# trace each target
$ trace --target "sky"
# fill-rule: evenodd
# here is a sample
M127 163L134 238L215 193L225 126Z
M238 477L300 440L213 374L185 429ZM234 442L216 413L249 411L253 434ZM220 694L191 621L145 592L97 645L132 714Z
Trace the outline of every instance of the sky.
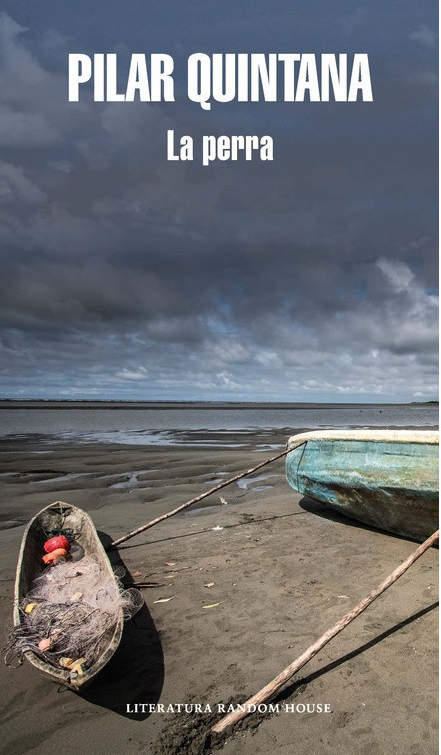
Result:
M1 281L2 397L65 399L398 402L435 400L438 387L438 6L433 0L135 0L3 0L0 30L2 90L1 242L3 254ZM193 53L243 53L368 53L374 102L215 102L208 112L186 97L186 60ZM68 53L117 53L119 85L124 89L131 53L167 53L175 59L175 102L94 102L91 89L83 86L79 102L68 102ZM272 135L275 160L212 162L166 160L166 131L192 135L198 152L202 135Z

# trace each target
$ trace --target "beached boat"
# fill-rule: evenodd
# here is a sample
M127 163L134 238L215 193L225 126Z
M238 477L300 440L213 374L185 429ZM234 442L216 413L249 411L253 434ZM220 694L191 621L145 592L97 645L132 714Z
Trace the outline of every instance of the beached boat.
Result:
M292 436L287 445L289 452L286 457L286 473L288 482L295 490L363 523L400 535L421 541L432 534L438 527L439 485L439 433L435 431L389 430L324 430L304 433Z
M70 626L75 630L75 620L85 628L90 615L101 616L100 600L104 597L111 606L106 624L99 628L92 656L93 661L74 672L68 667L61 667L59 657L48 652L41 652L35 644L23 645L25 658L45 675L75 691L83 689L92 681L114 654L119 644L123 629L124 611L118 599L121 593L121 587L115 576L108 558L90 517L81 509L62 502L57 502L43 509L30 521L23 536L17 568L14 598L14 624L16 635L25 636L28 630L27 625L26 601L32 601L35 588L44 573L55 582L50 598L56 605L60 603L61 628ZM68 614L62 615L61 598L56 594L63 582L56 579L58 566L52 571L42 563L43 546L48 537L61 532L69 534L81 556L81 560L68 564L70 571L65 582L69 581L72 598L68 598ZM85 573L96 597L96 604L91 606L90 600L86 607L81 605L82 596ZM46 602L37 602L35 616ZM52 629L59 630L56 622L52 623ZM81 647L76 655L83 655ZM83 576L83 583L78 582Z

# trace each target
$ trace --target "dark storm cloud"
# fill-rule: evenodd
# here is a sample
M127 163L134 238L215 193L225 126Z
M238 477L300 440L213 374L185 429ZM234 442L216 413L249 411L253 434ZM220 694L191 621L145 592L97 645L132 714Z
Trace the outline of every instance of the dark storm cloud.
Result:
M96 395L146 398L391 399L434 398L437 384L437 237L436 147L437 139L436 21L431 3L276 3L261 2L219 6L190 2L130 4L131 14L122 20L119 4L87 3L89 17L73 16L68 3L39 3L38 18L28 4L5 1L3 20L3 271L4 391L9 395ZM368 51L371 59L375 103L220 104L207 114L181 94L175 104L66 103L66 52L118 49L124 59L132 51L154 49L174 53L176 66L192 51L330 50ZM165 135L168 128L180 133L272 133L275 143L274 163L176 164L165 160ZM91 29L98 7L110 22Z

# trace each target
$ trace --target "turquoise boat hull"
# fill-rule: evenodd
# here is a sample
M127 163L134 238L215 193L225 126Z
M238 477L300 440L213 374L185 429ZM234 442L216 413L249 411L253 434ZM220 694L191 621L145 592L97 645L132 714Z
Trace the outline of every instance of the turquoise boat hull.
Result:
M289 439L287 447L291 449L286 458L286 474L289 484L300 493L323 503L335 510L361 522L396 534L418 540L424 540L438 529L439 493L439 432L429 431L404 431L353 430L349 431L319 431L300 434Z

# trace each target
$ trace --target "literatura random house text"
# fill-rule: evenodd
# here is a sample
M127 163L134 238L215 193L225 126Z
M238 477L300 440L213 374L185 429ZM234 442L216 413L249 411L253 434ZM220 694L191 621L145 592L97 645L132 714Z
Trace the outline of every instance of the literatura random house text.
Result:
M187 62L187 97L206 111L211 110L213 103L280 102L293 103L314 102L373 102L373 95L368 53L345 54L273 53L216 53L211 55L197 52L189 56ZM175 103L174 59L170 54L131 54L129 65L120 63L116 53L97 53L91 56L81 53L70 53L68 57L68 102L80 102L81 96L89 98L92 90L94 102L120 102ZM237 160L239 155L249 160L256 156L261 160L274 160L273 137L252 135L207 135L202 137L202 163L205 167L215 160ZM171 161L194 160L193 138L188 133L175 140L174 131L168 130L166 141L166 158Z
M332 713L332 708L330 703L262 703L257 705L252 703L236 704L237 705L219 703L214 705L205 702L203 703L171 703L167 704L157 703L126 703L126 713L130 714L149 713L171 713L200 714L216 712L225 714L237 712L243 713L247 715L255 712L266 713Z

